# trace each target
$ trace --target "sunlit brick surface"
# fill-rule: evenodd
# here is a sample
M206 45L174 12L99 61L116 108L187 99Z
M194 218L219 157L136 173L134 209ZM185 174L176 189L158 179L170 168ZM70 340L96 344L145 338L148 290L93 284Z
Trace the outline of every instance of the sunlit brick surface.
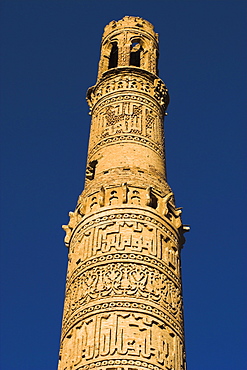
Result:
M125 17L117 22L113 22L106 26L102 41L97 84L88 90L87 97L92 117L85 186L74 212L70 212L70 223L63 227L66 232L65 243L69 250L67 279L60 352L58 369L137 370L141 369L166 370L185 370L183 323L183 310L180 267L180 251L184 241L183 234L186 228L181 221L181 210L175 206L173 193L166 180L163 119L169 102L168 90L158 76L157 64L158 58L158 36L149 22L137 17Z

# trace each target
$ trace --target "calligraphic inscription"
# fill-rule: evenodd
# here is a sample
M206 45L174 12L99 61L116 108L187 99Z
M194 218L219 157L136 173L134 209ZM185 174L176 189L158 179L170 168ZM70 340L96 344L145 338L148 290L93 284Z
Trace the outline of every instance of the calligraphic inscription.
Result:
M81 365L89 364L94 360L101 361L105 358L109 359L139 359L165 369L171 369L178 365L178 358L175 353L183 349L178 347L178 337L167 327L161 322L146 315L135 313L115 312L94 316L75 325L67 334L63 342L63 356L62 360L64 368L68 364ZM176 369L180 369L180 367L175 367Z
M83 260L98 254L99 252L103 254L112 251L128 251L142 252L145 250L148 254L160 257L160 253L157 250L157 230L141 222L129 221L122 221L117 222L110 222L107 224L103 224L96 228L91 228L85 231L81 239L78 244L74 246L74 250L80 248L80 254Z
M91 301L109 298L124 297L133 297L137 299L143 299L157 303L164 309L165 309L177 319L182 319L181 312L182 307L181 286L176 284L170 277L156 269L142 264L129 263L110 263L106 265L94 267L78 275L68 283L67 287L65 303L64 309L65 315L64 319L78 309Z
M72 327L74 327L79 322L83 320L87 319L93 315L97 315L103 313L122 310L135 313L137 312L151 316L156 319L161 320L165 326L169 326L173 332L177 334L179 337L183 338L183 330L182 321L174 318L168 311L163 309L159 309L157 304L151 304L151 301L144 303L144 300L139 300L127 299L126 297L120 298L120 297L115 300L103 300L102 303L98 302L87 304L83 306L79 309L75 311L73 315L70 316L64 313L64 319L66 315L66 319L63 320L62 335L63 340Z
M155 101L149 96L140 94L132 93L130 90L126 95L124 91L123 94L116 94L109 96L104 96L93 108L93 114L98 114L103 108L109 106L107 105L114 104L120 102L124 102L133 101L137 104L143 103L144 105L150 109L154 110L158 112L161 119L163 118L163 114L162 109L159 104Z
M116 251L119 252L137 252L161 258L170 263L174 270L178 271L179 265L179 253L177 248L173 241L172 241L156 227L146 222L118 220L120 221L105 222L95 227L90 227L75 235L71 242L70 253L75 253L83 261L91 257L98 255Z
M147 108L144 104L139 104L135 101L131 101L125 102L126 101L115 104L111 104L105 107L100 111L92 116L92 134L90 140L90 150L103 139L117 135L127 135L134 134L148 139L156 143L160 150L163 150L163 141L162 120L158 111Z
M142 104L138 104L130 102L121 102L123 103L108 106L101 111L97 116L93 117L93 121L92 123L97 131L97 135L94 136L95 141L101 138L104 138L108 136L113 135L116 133L132 133L139 134L145 136L154 140L154 135L157 141L162 140L161 136L160 138L161 128L159 131L157 127L161 126L160 118L156 115L158 114L147 108Z

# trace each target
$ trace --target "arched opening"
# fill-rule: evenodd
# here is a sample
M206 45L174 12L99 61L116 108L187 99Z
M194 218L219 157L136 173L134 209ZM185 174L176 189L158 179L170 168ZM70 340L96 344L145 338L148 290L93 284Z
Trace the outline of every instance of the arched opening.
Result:
M143 49L140 43L140 40L133 40L132 43L130 50L130 65L138 67L140 67L140 63L141 53L143 50Z
M118 49L117 42L112 42L112 47L109 59L109 62L108 69L117 67L118 63Z
M86 169L86 178L90 180L93 180L95 175L96 167L96 166L98 162L99 161L95 160L90 162L89 163Z
M156 74L159 75L158 63L159 57L159 52L156 48Z
M150 203L150 207L154 208L155 209L157 208L158 204L158 200L156 196L152 194L151 193L150 199L151 197L150 201L151 199Z

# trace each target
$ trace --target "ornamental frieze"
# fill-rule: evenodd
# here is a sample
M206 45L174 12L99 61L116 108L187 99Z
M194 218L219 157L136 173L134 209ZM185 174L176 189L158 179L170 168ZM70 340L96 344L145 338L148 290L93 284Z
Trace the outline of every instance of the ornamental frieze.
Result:
M161 151L163 148L163 135L162 126L160 122L160 118L156 110L149 109L143 104L136 104L136 102L127 101L129 102L122 102L115 104L110 104L92 117L92 132L89 151L101 140L108 137L121 134L135 134L146 138L159 144Z
M85 261L89 258L110 253L118 252L127 253L141 253L146 255L144 256L152 256L167 262L175 272L179 270L179 252L178 247L165 233L161 232L159 228L155 228L144 222L132 221L118 221L114 222L113 220L109 222L105 222L97 227L89 227L81 233L75 233L70 244L69 253L69 259L74 254L76 258Z
M176 354L177 347L182 345L181 339L161 321L150 317L146 314L122 312L118 312L110 313L106 312L79 322L67 333L63 341L63 350L65 354L64 363L65 367L70 362L72 356L74 365L90 364L94 361L104 361L104 359L116 361L117 360L131 360L135 361L139 360L140 366L143 361L154 366L158 366L158 369L165 369L180 368L181 364L179 358ZM78 337L82 340L76 341Z
M105 265L94 267L77 276L67 284L66 297L64 309L64 319L78 309L82 305L97 300L114 297L130 297L138 299L145 299L160 304L160 306L168 310L176 319L181 319L180 315L182 302L181 293L181 286L174 283L167 274L161 272L157 269L148 267L144 264L123 262L117 263L109 263Z
M123 299L119 298L116 300L108 301L104 301L96 303L91 303L84 306L77 310L72 314L67 316L66 319L64 316L62 331L62 338L64 338L73 327L77 325L80 321L89 319L93 316L108 312L120 311L137 313L144 314L159 320L173 332L177 335L182 339L184 334L182 325L180 320L174 318L167 310L161 309L161 307L155 303L150 302L148 304L140 300L136 302L130 298L125 298Z
M151 209L157 210L158 214L166 217L166 223L171 224L176 231L182 226L180 217L181 213L181 209L174 206L173 199L173 193L169 192L166 196L162 197L156 192L149 188L134 187L127 184L128 183L123 183L121 186L103 187L92 194L79 198L78 205L76 211L69 213L70 221L68 225L64 225L63 227L66 232L65 243L67 244L76 242L75 241L76 236L71 239L73 231L78 224L82 219L83 216L99 210L103 210L105 207L112 208L123 205L130 206L140 206L144 207L147 206ZM133 218L143 219L142 213L136 216L127 216ZM167 232L173 240L174 236L168 230ZM150 216L147 220L157 224L157 220L151 221ZM127 218L120 215L114 217L117 218ZM162 221L162 229L166 228L165 227ZM110 215L111 219L113 219L114 215ZM77 231L77 240L78 238L78 229ZM101 221L107 221L105 219ZM177 244L177 239L175 241Z
M130 70L124 71L122 68L122 73L118 76L114 75L110 75L106 76L107 78L102 81L88 90L87 97L88 104L91 109L101 97L107 97L107 95L111 93L124 94L126 90L128 91L135 91L136 94L141 93L146 94L148 98L152 97L156 99L161 106L167 104L168 94L168 90L162 80L158 78L153 78L153 76L146 74L143 70L137 71Z

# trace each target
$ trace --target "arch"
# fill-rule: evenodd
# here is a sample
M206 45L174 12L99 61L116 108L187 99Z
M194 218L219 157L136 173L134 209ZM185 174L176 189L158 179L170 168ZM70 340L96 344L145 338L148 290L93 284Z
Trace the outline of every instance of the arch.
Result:
M140 67L141 63L141 54L143 51L142 43L140 39L133 39L130 48L130 65L133 66Z
M159 75L158 63L159 59L159 50L157 49L155 50L156 62L156 74Z
M108 69L117 67L118 65L118 45L116 41L112 42L111 45L112 45L110 54L109 59Z

